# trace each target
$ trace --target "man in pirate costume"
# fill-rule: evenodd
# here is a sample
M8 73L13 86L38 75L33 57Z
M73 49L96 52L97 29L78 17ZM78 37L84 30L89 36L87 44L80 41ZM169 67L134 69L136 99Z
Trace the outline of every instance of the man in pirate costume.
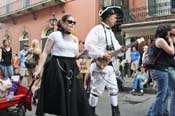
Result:
M102 22L91 29L86 38L85 44L85 48L87 49L90 56L94 61L91 65L90 67L91 85L91 90L89 99L89 103L93 112L94 116L97 116L96 112L95 114L95 110L98 100L99 96L103 93L105 86L107 87L110 97L111 106L112 110L112 116L121 116L120 113L118 105L118 87L115 74L114 69L112 65L112 59L111 54L106 52L106 51L115 50L121 49L122 47L116 39L114 34L112 31L111 27L114 26L117 20L118 16L123 16L123 14L121 8L117 6L108 6L99 11L99 16L102 18ZM111 62L106 66L102 64L101 66L97 64L99 58L102 58L106 60ZM124 52L126 49L121 50Z

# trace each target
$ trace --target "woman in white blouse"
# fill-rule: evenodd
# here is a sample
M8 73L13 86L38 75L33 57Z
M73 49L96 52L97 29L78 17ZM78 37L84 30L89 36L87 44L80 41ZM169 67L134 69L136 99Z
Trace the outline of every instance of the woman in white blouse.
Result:
M85 92L83 86L82 80L80 79L79 72L76 62L76 58L78 55L78 47L79 49L78 42L78 38L74 35L71 33L76 23L74 18L70 15L64 15L60 20L58 23L58 31L56 31L50 34L47 40L46 45L42 54L41 57L37 71L34 74L35 78L39 78L39 74L41 73L43 67L45 68L44 69L42 77L40 95L36 113L36 115L44 115L44 113L46 113L64 116L91 116L91 111L89 107L88 100ZM51 54L51 60L49 60L45 65L46 59L49 53Z

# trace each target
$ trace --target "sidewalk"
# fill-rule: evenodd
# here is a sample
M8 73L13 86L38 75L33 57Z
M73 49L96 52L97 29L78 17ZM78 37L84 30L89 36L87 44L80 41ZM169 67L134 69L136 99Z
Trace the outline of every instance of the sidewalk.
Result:
M123 88L125 92L128 92L132 90L132 86L133 78L124 77L123 84ZM154 89L151 87L146 87L148 88L144 88L144 93L152 94L156 94L156 89Z

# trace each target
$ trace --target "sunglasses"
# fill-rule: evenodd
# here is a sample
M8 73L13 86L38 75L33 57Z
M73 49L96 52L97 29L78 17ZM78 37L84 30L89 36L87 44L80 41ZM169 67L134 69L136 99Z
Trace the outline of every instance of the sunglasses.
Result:
M71 20L67 20L68 24L71 24L75 25L76 23L76 21Z

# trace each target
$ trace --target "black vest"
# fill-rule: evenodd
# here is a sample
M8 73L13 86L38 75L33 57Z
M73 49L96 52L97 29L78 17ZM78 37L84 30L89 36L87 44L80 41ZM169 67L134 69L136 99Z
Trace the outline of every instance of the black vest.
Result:
M154 45L153 48L155 52L156 55L160 50L162 50L155 64L155 66L153 66L153 69L162 70L163 71L167 71L170 64L170 60L171 58L169 54L168 54L162 49L156 47L154 43Z
M4 48L3 47L1 48L2 52L2 59L0 63L1 65L8 66L12 65L12 61L11 63L12 57L12 49L11 47L9 51L8 51Z

